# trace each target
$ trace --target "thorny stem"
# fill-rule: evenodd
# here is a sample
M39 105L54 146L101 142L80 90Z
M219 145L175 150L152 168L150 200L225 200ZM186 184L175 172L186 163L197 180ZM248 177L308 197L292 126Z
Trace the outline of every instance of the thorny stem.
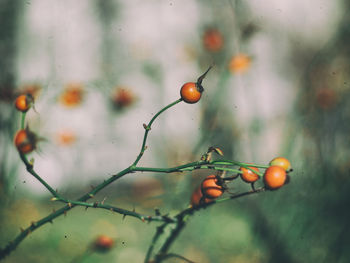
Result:
M25 164L27 171L35 177L40 183L44 185L53 196L57 198L61 198L59 194L44 180L35 172L33 168L33 164L29 162L24 154L20 153L20 157L24 164Z
M191 215L198 211L198 210L203 209L218 203L234 199L253 194L258 193L266 190L262 187L257 189L233 195L229 197L217 200L194 207L187 208L177 214L174 218L177 218L176 226L172 231L161 247L159 251L155 257L155 262L158 263L162 262L167 257L169 249L185 226L186 224L187 215ZM154 247L156 241L159 237L157 232L154 239L153 237L151 246ZM162 226L163 230L169 223L165 223Z
M151 256L155 245L159 238L164 233L164 228L170 224L176 225L162 246L156 257L157 262L170 257L177 257L186 261L191 262L181 256L167 253L170 247L177 237L185 225L185 216L189 215L202 208L212 205L216 203L254 193L260 192L261 189L254 190L209 203L194 207L187 208L174 217L164 216L160 215L152 216L140 214L135 212L105 204L102 202L87 203L86 201L94 196L100 191L116 180L127 174L138 171L145 172L156 172L169 173L186 171L190 171L198 169L211 169L228 171L238 173L242 173L236 169L232 169L226 166L242 166L251 169L247 166L265 168L268 166L260 165L256 165L227 160L215 161L198 161L170 168L162 168L140 167L135 166L140 160L146 148L147 137L153 123L159 115L171 107L182 101L182 99L178 99L165 107L155 114L148 125L144 125L145 131L140 152L133 164L125 169L114 175L97 186L76 200L69 200L62 197L34 171L32 163L28 161L26 155L20 153L20 157L26 167L27 171L31 174L42 184L46 187L53 196L52 200L66 203L67 205L39 220L31 223L31 225L25 229L21 229L21 233L3 249L0 249L0 260L4 258L10 253L32 232L49 222L53 224L53 220L63 214L66 215L68 211L76 206L79 206L105 209L122 214L124 217L129 216L137 218L143 221L152 221L165 222L159 226L146 255L145 262L147 262ZM21 120L21 129L24 129L26 113L23 113ZM203 76L210 70L210 67Z
M69 200L61 198L56 200L62 202L67 203L68 206L82 206L86 208L99 208L104 209L121 214L125 217L125 216L129 216L134 217L139 219L143 222L149 222L154 221L172 223L176 222L176 218L171 218L167 216L157 215L155 216L145 215L132 211L120 208L106 204L104 204L101 202L88 203L86 202Z
M179 99L172 103L171 103L162 109L153 117L149 123L145 128L145 132L142 145L141 150L134 163L129 167L114 175L107 180L100 184L89 192L85 194L78 199L74 205L71 201L65 206L43 218L38 221L33 223L25 229L21 229L21 233L3 249L0 249L0 260L5 257L14 250L27 235L46 223L50 222L54 219L63 214L68 213L66 212L79 204L79 202L84 202L91 198L104 188L116 180L120 178L126 174L131 173L133 168L134 168L141 158L146 147L145 146L148 134L155 119L164 111L182 101L182 99ZM44 185L57 200L65 200L54 190L34 171L33 166L30 162L28 162L27 158L24 154L20 154L20 157L24 163L26 167L28 172L32 174L38 181ZM131 211L127 212L114 207L109 207L116 211L123 212L125 216L126 212L127 214L137 217L142 215L133 214ZM21 120L21 129L24 129L26 113L23 113ZM165 217L163 221L168 221Z
M168 224L167 223L163 223L163 224L157 227L157 230L153 238L152 237L151 245L150 245L145 258L144 263L149 263L149 261L151 257L154 247L159 238L163 233L165 228Z
M48 222L52 223L53 220L59 216L66 213L71 209L77 206L73 204L71 205L67 205L52 213L36 222L33 222L30 226L25 229L21 229L21 233L3 249L0 250L0 260L4 258L17 247L26 236ZM98 192L111 183L117 179L130 172L130 168L127 168L105 181L95 188L88 193L80 197L77 201L84 202L92 197Z
M194 162L174 167L166 168L136 167L129 167L114 175L81 197L76 201L66 200L59 195L43 180L32 170L32 165L26 160L24 155L20 155L25 164L29 167L28 171L36 177L43 185L47 185L49 190L58 201L63 201L70 204L63 207L38 221L34 223L24 230L11 242L2 250L0 252L0 259L4 258L8 254L15 249L18 245L27 235L43 225L49 222L61 215L65 213L76 206L92 207L112 210L121 214L135 217L140 219L144 218L145 221L161 221L170 223L174 223L177 220L159 216L151 217L143 215L123 209L101 204L102 203L85 203L85 201L91 198L104 188L116 180L129 173L138 171L147 172L158 172L167 173L180 172L184 170L207 169L221 169L217 166L210 166L210 164L227 165L235 165L232 163L239 163L232 161L211 161L213 162L202 161ZM195 208L187 209L188 213ZM205 205L207 206L213 204L211 203ZM220 200L215 201L219 202ZM254 165L248 164L252 166Z
M161 261L167 253L169 249L172 244L176 239L185 226L185 222L182 216L180 216L178 217L178 221L176 224L175 228L173 229L168 237L164 243L156 256L156 262L161 262Z
M155 114L151 120L148 124L149 125L144 126L145 130L144 136L140 152L137 157L132 166L136 166L137 164L140 160L143 155L145 150L146 150L146 143L149 131L151 130L151 127L156 118L162 113L171 107L182 101L182 99L179 99L171 103L165 107Z

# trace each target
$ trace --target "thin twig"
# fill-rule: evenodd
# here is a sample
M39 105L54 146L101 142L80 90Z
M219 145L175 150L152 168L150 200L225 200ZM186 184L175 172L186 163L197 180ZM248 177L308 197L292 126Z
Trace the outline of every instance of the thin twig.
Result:
M149 261L153 252L154 248L155 245L159 238L163 233L164 232L164 228L169 224L167 223L165 223L157 227L157 230L153 238L152 239L151 243L146 254L146 256L144 262L145 263L149 263Z
M179 99L171 103L162 109L157 113L154 116L148 124L149 125L144 125L145 131L143 140L140 152L137 157L132 166L136 166L137 164L140 160L143 155L145 150L146 150L146 143L149 131L151 130L151 127L156 118L162 113L171 107L182 101L182 99Z

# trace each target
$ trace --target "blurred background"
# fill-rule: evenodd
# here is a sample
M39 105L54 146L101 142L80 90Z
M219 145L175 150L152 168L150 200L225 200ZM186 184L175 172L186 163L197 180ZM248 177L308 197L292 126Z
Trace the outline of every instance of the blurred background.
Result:
M12 105L18 93L29 92L35 97L35 110L28 111L27 122L31 130L43 138L36 152L29 155L35 159L35 169L52 187L68 198L76 198L132 163L140 150L144 130L142 124L147 123L159 109L179 98L179 91L183 83L196 80L211 64L215 65L204 81L205 91L200 102L193 105L181 103L163 114L154 124L147 143L148 148L139 165L151 167L170 167L198 160L209 146L221 147L227 159L266 164L275 156L286 156L294 168L290 184L277 191L264 193L216 205L193 216L171 250L196 262L348 262L350 238L349 186L350 158L350 23L350 2L345 0L294 0L243 1L239 0L216 1L174 0L159 1L81 0L0 0L0 199L0 246L3 247L33 221L37 221L61 206L51 202L48 191L26 171L13 144L13 137L20 124L20 115ZM142 262L155 230L156 223L147 224L106 211L78 207L29 235L4 262L69 262L80 257L98 235L107 235L115 239L115 247L108 253L90 255L82 262ZM156 206L163 213L173 214L187 207L192 191L210 171L197 171L192 173L172 174L135 173L125 176L98 194L94 200L100 201L106 197L106 202L124 208L152 215ZM249 188L238 182L233 191L239 192Z

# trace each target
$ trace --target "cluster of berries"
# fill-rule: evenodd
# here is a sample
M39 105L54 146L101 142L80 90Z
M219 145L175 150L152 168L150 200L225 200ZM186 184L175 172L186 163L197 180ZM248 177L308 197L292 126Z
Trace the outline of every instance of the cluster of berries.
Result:
M225 182L227 181L231 181L239 177L245 182L251 184L254 191L254 183L260 179L260 172L258 168L254 166L250 167L240 167L240 172L235 176L227 177L223 177L223 175L210 175L206 177L196 189L193 193L191 197L191 204L193 207L212 202L217 198L221 196L228 188ZM283 157L276 157L269 163L269 167L265 171L263 175L263 181L265 189L272 190L276 190L284 185L289 182L289 177L288 173L292 171L290 161Z

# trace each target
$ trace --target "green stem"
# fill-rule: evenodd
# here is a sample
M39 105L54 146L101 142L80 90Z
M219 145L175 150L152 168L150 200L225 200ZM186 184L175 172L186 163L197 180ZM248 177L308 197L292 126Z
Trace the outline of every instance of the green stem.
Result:
M179 99L175 101L166 106L154 115L150 122L149 122L147 126L143 127L145 128L145 131L144 136L140 152L137 157L132 166L136 166L139 161L144 153L144 152L146 149L146 143L149 131L151 130L151 127L156 118L162 113L171 107L182 101L182 99Z
M261 187L254 190L251 190L246 192L240 193L224 198L218 199L208 203L204 203L200 205L193 207L188 208L182 211L174 217L180 217L184 218L186 215L190 215L197 211L201 209L206 208L215 204L218 203L224 202L230 200L240 198L244 196L255 194L265 191L265 187Z
M26 112L22 112L21 117L21 127L20 125L21 129L25 129L25 122Z
M25 165L28 172L34 176L40 183L46 187L46 188L53 196L57 198L61 198L59 194L44 180L35 172L33 168L33 164L30 163L27 159L26 155L21 153L19 153L21 159Z
M251 167L264 168L264 169L269 167L269 165L265 165L255 164L241 162L237 161L229 160L220 160L216 161L212 161L211 164L229 165L233 165L247 167Z
M185 209L173 217L178 219L175 227L167 238L157 254L154 262L161 262L167 258L167 253L174 242L178 236L185 226L188 216L192 215L199 210L214 205L214 204L230 200L253 194L260 193L266 189L262 187L257 189L241 193L217 200L194 207L192 207ZM155 237L159 238L161 233L157 233ZM166 225L162 224L163 229L168 223L165 223Z
M29 233L31 233L43 225L47 223L52 222L56 218L60 216L76 206L77 205L71 204L73 205L67 205L52 213L36 222L33 222L30 226L25 229L21 230L21 233L3 249L0 250L0 260L4 258L16 248L24 239ZM117 174L113 176L99 185L88 193L80 197L77 201L81 201L83 202L91 198L98 192L111 183L131 171L130 166ZM58 197L58 199L60 198L62 197Z
M177 222L175 227L171 232L159 251L160 252L156 255L155 262L157 263L163 261L164 258L165 260L168 251L170 247L176 239L185 226L186 225L184 219L183 221L183 217L179 216L178 218L178 222Z
M145 258L144 263L148 263L151 257L154 247L156 243L160 237L164 232L164 228L169 224L167 223L165 223L157 227L157 230L153 238L152 239L151 244L148 250Z
M177 220L166 216L157 215L157 216L144 215L136 212L135 211L131 211L113 206L99 202L89 203L80 201L68 200L60 198L56 201L60 201L68 204L68 206L73 206L71 205L79 206L95 208L99 208L109 210L115 212L116 212L125 216L129 216L137 218L144 222L146 221L149 222L153 221L162 222L175 223L176 221Z
M163 259L174 258L176 258L188 263L196 263L180 255L174 254L175 253L170 253L168 254L164 256L163 255Z

